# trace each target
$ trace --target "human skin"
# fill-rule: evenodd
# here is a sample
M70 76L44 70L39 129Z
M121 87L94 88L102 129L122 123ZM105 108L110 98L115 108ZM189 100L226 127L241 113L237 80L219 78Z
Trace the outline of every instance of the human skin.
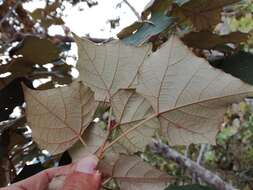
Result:
M98 190L100 186L100 173L95 169L97 165L98 161L94 156L90 156L83 159L78 162L69 165L45 170L29 178L4 188L0 188L0 190L48 190L49 184L52 185L51 180L59 178L60 180L60 184L58 179L57 189L54 184L54 189L65 190Z

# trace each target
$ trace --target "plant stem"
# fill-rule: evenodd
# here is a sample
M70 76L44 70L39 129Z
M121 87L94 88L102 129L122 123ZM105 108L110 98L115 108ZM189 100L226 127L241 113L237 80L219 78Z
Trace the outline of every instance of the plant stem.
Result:
M207 148L207 144L201 144L200 150L199 151L199 155L198 155L196 163L200 165L201 165L202 159L205 152ZM199 181L200 181L197 175L195 174L197 173L193 173L192 177L192 181L195 183Z
M159 141L154 141L153 143L149 145L150 150L154 153L162 156L167 159L172 160L185 167L193 173L194 173L209 185L214 187L218 190L238 190L226 182L222 180L219 176L213 173L207 169L201 166L197 163L179 153L165 144Z
M133 126L133 127L129 129L124 132L111 142L104 148L104 151L108 150L108 149L120 140L122 139L120 138L122 138L131 132L140 127L144 125L143 124L152 119L158 116L156 115L158 114L155 114L151 115L137 124Z
M107 136L105 140L96 153L98 159L101 160L103 157L103 155L105 151L105 147L107 143L109 138L110 138L112 130L111 127L112 111L112 107L110 107L109 112L108 122L107 127Z

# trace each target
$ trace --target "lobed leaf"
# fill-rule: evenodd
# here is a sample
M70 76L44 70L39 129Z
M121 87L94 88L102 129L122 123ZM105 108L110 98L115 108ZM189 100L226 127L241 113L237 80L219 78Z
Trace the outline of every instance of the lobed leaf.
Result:
M117 126L121 129L121 133L123 133L134 126L136 124L142 121L146 118L153 114L154 114L154 110L148 101L143 97L138 94L133 90L119 90L112 98L112 106L113 112L116 118L117 123L121 125ZM119 143L120 143L124 146L131 152L143 151L146 146L150 141L155 134L155 133L160 131L159 121L155 117L154 119L143 124L145 126L138 128L132 132L126 135L121 139Z
M76 36L75 38L78 46L78 53L79 57L77 65L80 73L80 79L89 87L95 92L95 99L99 101L109 101L114 94L121 88L128 88L132 85L135 80L138 71L144 60L150 52L150 46L146 46L142 48L132 47L126 45L120 41L112 41L108 43L104 44L98 45L86 39L82 39Z
M176 144L205 143L215 144L215 136L219 129L218 124L221 123L221 119L228 105L233 103L253 94L253 87L244 83L240 80L211 67L208 62L203 59L196 57L176 36L172 36L159 50L151 55L145 62L141 68L139 74L139 82L137 86L137 91L149 101L157 114L164 132L169 141L172 145Z
M90 89L79 82L75 82L70 85L71 86L41 91L39 90L31 90L24 86L24 91L25 99L27 104L26 111L27 120L29 125L32 129L32 134L33 138L38 144L41 148L46 149L53 155L58 154L63 152L72 146L77 140L82 138L81 136L84 131L88 126L93 119L93 115L96 109L97 105L94 99L93 94Z
M82 138L84 139L85 143L86 146L84 148L84 146L80 141L78 142L72 147L68 150L68 151L71 156L73 162L77 161L83 158L92 154L95 154L96 152L106 139L106 132L96 124L89 126L86 130L84 134L83 132Z
M107 165L107 171L109 171L112 178L116 180L116 181L120 187L121 190L144 190L149 189L160 190L165 188L167 183L171 180L171 177L166 174L168 173L162 172L154 168L147 163L143 162L140 158L136 156L118 155L114 155L114 158L113 156L109 159L107 158L107 163L103 163L101 164ZM102 162L106 162L105 160L102 160Z

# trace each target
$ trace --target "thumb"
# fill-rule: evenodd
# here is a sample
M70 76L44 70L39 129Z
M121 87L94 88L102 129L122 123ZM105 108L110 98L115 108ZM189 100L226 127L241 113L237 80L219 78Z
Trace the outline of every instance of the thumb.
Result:
M63 186L62 190L98 190L100 186L100 174L97 170L96 172L96 168L98 161L98 159L94 156L90 156L83 159L77 163L76 168L74 172L66 176Z

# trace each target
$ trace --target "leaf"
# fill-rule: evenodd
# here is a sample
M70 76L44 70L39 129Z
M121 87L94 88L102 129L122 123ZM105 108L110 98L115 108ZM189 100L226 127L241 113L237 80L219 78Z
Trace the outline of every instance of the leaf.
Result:
M133 90L120 90L113 96L112 101L112 106L113 112L116 118L117 123L118 123L122 133L123 133L136 124L140 122L154 113L153 109L149 102L139 95ZM131 152L143 151L148 143L150 143L151 138L160 130L159 121L155 118L148 122L144 123L143 127L137 129L123 137L119 143L126 147Z
M219 124L228 105L233 103L253 94L253 87L246 84L241 81L210 66L204 59L196 57L176 36L172 36L162 47L159 51L153 53L141 68L138 76L139 82L136 90L149 101L157 114L164 132L171 145L178 144L186 145L192 143L206 143L215 144L215 136L219 129Z
M200 49L216 49L218 46L223 45L228 43L232 43L238 46L241 42L246 42L248 39L248 34L243 33L239 32L233 32L229 34L225 35L218 35L213 33L209 31L202 31L200 32L192 32L185 35L182 39L182 40L187 46Z
M53 43L46 39L41 39L37 37L31 36L27 36L22 43L21 47L17 49L14 53L14 55L22 55L23 58L25 63L36 64L41 65L45 64L50 63L58 59L59 59L59 51L55 45Z
M252 74L253 66L252 62L253 60L253 54L245 52L239 52L233 55L219 60L213 61L211 63L214 67L218 68L225 72L230 74L240 79L249 84L253 85L253 72Z
M238 0L220 0L215 2L215 3L211 0L193 0L183 4L182 6L175 6L172 14L177 17L179 17L181 21L178 22L182 22L182 20L190 20L195 28L199 31L204 30L209 30L214 28L221 20L221 12L223 8L224 7L240 1Z
M97 45L90 41L86 39L82 39L76 36L75 38L78 46L78 53L79 57L77 65L80 73L80 79L89 87L95 92L95 99L99 101L109 101L113 94L114 94L121 88L129 88L133 83L136 77L139 68L150 51L150 46L146 46L142 48L131 47L126 45L119 41L112 41L108 43L100 45Z
M37 37L31 36L27 36L23 41L23 42L16 47L12 49L9 53L11 57L11 59L8 64L0 64L0 74L3 74L9 72L12 74L6 78L0 79L0 89L2 88L16 78L21 77L26 77L29 75L33 74L34 70L36 70L35 66L36 64L41 65L48 64L46 63L51 63L56 60L59 59L59 52L56 46L48 40L46 39L41 39Z
M106 139L106 131L105 131L96 124L88 127L82 137L85 141L86 146L84 147L82 143L80 141L76 143L73 147L68 150L71 156L73 162L80 160L82 158L92 154L95 154L96 152Z
M164 190L216 190L214 189L209 187L196 184L192 185L179 186L171 185L167 188Z
M151 0L146 6L143 11L141 16L142 18L142 20L146 20L151 13L151 16L153 16L153 14L158 13L162 13L162 14L166 12L164 11L167 11L172 2L171 0Z
M138 29L135 33L121 40L128 45L140 46L141 45L150 39L151 37L160 33L163 31L173 23L173 21L172 17L169 17L165 15L162 13L154 13L149 21L149 22L144 23L144 25ZM132 29L134 29L133 25L132 24ZM134 32L133 30L132 33Z
M121 30L117 35L118 38L121 39L122 39L131 35L144 25L144 22L137 21L135 22L129 26Z
M79 82L74 82L69 86L60 88L41 91L39 90L32 90L25 87L24 88L25 99L27 104L26 111L27 120L29 125L32 129L32 134L33 138L38 144L41 148L46 149L53 155L58 154L63 152L69 148L79 139L81 139L81 135L93 119L93 115L96 109L97 105L93 97L91 90Z
M190 1L192 0L175 0L175 3L180 6L181 6Z
M110 176L114 179L115 179L118 184L119 185L121 190L144 190L148 189L161 190L165 188L167 183L171 180L171 176L170 178L165 172L162 172L154 168L147 163L143 162L139 157L135 156L120 155L115 160L115 157L109 159L114 161L112 162L107 159L108 162L107 167L111 166L111 171Z

